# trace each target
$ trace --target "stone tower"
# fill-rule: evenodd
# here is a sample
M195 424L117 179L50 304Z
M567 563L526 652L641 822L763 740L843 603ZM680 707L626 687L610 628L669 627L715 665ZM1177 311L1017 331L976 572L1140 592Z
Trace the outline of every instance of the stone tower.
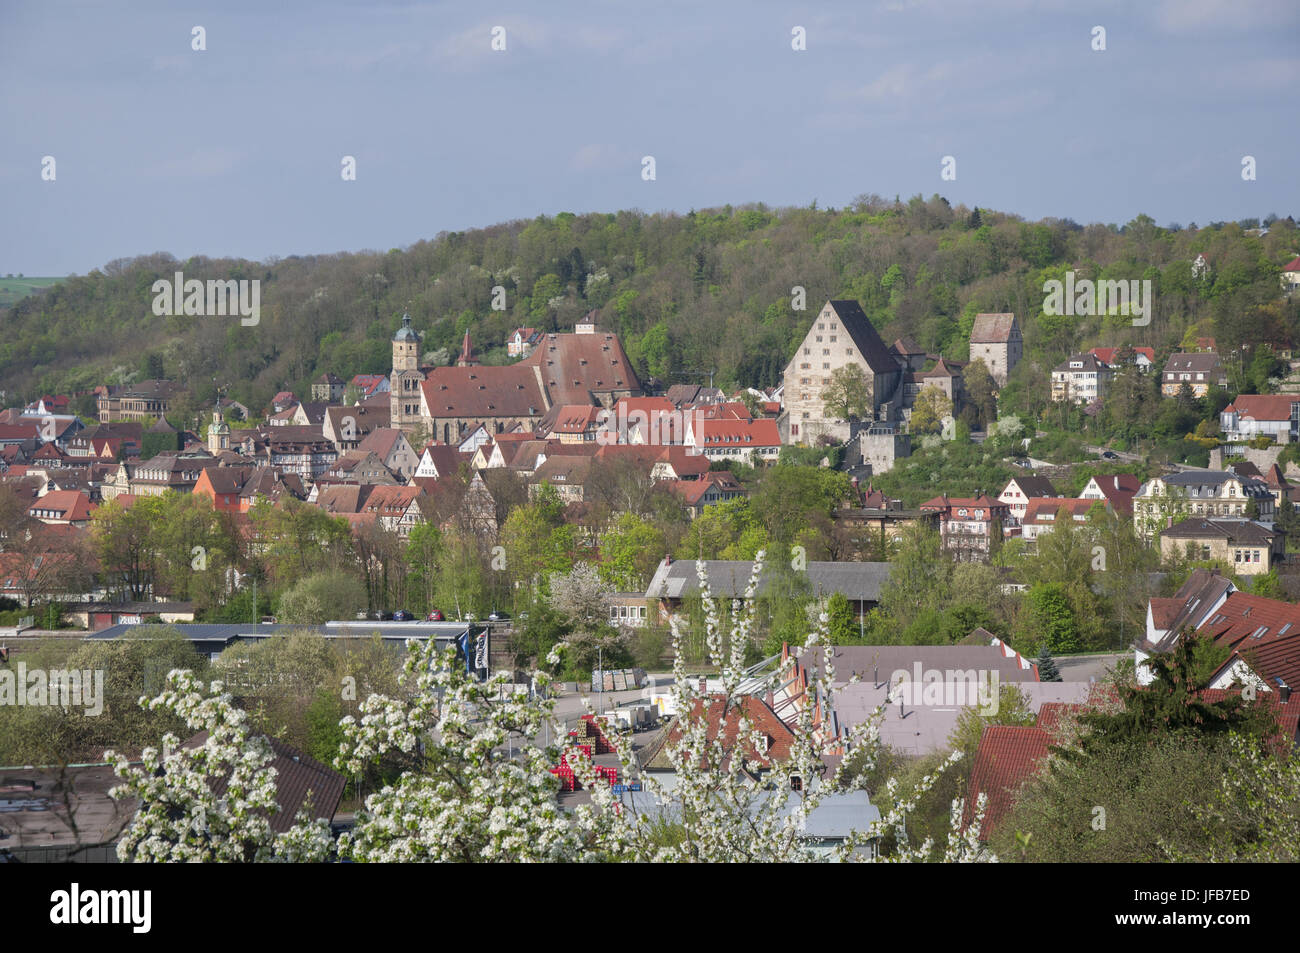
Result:
M409 314L404 314L401 327L392 338L392 371L390 377L390 404L391 426L409 432L420 423L420 386L424 379L419 369L419 352L421 337L412 327Z

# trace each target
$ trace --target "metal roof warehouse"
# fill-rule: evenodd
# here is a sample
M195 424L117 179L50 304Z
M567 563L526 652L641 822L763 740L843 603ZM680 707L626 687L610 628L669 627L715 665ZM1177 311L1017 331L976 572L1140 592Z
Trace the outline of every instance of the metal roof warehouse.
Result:
M435 639L441 649L450 647L467 633L476 634L484 629L483 625L464 622L407 622L403 623L355 621L351 622L329 622L322 625L304 625L277 623L165 624L120 624L86 635L88 640L116 640L154 637L164 630L174 630L191 641L195 649L214 658L234 643L242 641L260 641L279 635L306 633L329 639L367 639L377 635L387 642L401 645L408 639Z

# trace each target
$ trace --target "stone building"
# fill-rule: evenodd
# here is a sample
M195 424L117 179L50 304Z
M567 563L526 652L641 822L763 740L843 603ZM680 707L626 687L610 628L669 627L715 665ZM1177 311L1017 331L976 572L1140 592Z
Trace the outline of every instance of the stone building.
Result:
M970 339L970 360L982 359L995 382L1000 386L1005 386L1011 372L1023 357L1023 340L1015 315L1010 313L982 313L976 315Z
M813 322L804 340L785 369L783 379L787 438L790 443L813 445L820 436L827 435L839 441L848 440L850 433L849 422L827 413L822 392L835 370L847 366L859 367L865 376L871 403L866 416L872 420L897 420L901 410L903 367L882 340L857 302L850 300L828 300Z

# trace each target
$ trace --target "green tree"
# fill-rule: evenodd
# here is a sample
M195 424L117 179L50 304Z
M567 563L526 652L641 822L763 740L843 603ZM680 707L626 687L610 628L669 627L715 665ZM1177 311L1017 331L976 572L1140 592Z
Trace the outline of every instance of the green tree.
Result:
M918 434L939 433L942 429L944 419L951 416L953 408L952 402L938 386L930 384L921 389L914 404L910 422L911 433Z
M1060 682L1062 679L1053 656L1045 644L1034 661L1038 668L1039 682Z
M856 363L849 363L833 370L830 375L830 382L822 387L822 398L826 414L830 417L839 419L854 420L866 417L873 408L873 400L870 384L862 367Z
M1065 586L1060 583L1037 583L1025 593L1021 612L1017 622L1017 644L1025 648L1041 646L1057 652L1068 652L1079 651L1082 647L1077 621L1072 610Z
M278 618L282 623L319 624L332 620L352 620L368 606L365 586L355 574L337 569L306 575L281 594Z
M836 592L829 597L826 604L826 611L829 619L828 632L831 644L840 645L860 644L859 624L847 599L842 593Z
M666 552L666 540L664 532L656 525L634 514L625 512L619 515L599 538L599 546L601 557L600 570L602 578L622 591L643 591L655 569Z

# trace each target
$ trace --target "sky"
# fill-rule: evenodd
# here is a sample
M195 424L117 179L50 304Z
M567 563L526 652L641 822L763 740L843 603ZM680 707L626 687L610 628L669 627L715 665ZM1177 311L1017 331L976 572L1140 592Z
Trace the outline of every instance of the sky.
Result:
M923 195L1022 215L1122 224L1145 212L1163 226L1300 213L1300 4L1293 0L863 0L805 3L596 0L517 3L316 2L223 0L209 4L0 0L0 275L61 276L152 252L251 258L403 247L436 234L560 212L671 211L745 204L843 207L860 194ZM355 157L355 180L342 178L344 156ZM1242 179L1245 156L1254 157L1255 179ZM504 28L504 50L492 49L495 27ZM646 156L654 157L654 179L642 176Z

